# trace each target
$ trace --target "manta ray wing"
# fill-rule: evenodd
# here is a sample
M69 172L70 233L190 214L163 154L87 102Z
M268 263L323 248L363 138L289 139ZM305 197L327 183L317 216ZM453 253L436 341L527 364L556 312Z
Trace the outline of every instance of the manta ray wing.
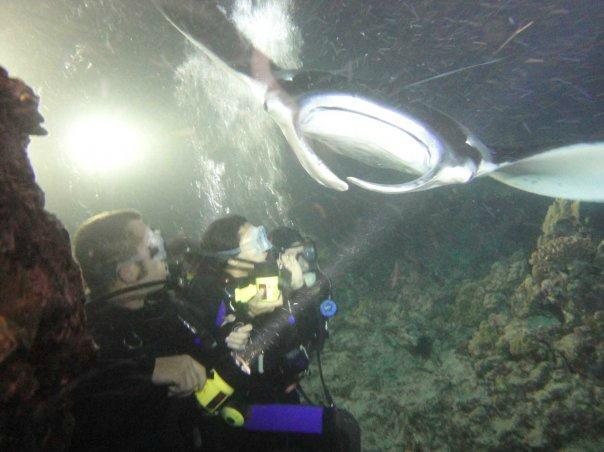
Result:
M503 164L494 171L486 174L494 179L518 189L541 195L584 201L604 202L604 141L593 143L581 143L569 145L547 151L515 162Z
M221 8L217 2L208 0L201 1L185 0L174 2L167 0L152 0L155 6L168 22L175 28L196 47L206 54L211 53L212 60L221 62L235 71L249 75L249 66L251 55L254 49L249 41L243 37L235 25L229 18L226 11Z

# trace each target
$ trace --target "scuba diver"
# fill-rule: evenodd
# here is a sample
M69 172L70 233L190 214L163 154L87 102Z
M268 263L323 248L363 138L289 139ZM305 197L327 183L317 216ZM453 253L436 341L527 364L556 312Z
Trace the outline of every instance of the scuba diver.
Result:
M256 360L256 366L264 378L273 382L269 386L272 390L269 396L282 402L299 402L298 394L302 391L297 382L307 373L310 362L310 354L315 351L319 353L328 334L326 308L335 310L335 304L331 299L331 282L319 269L314 242L304 239L294 228L282 227L271 231L269 239L273 246L270 259L277 263L279 289L284 301L282 305L271 312L254 319L250 342L242 352L238 352L244 361Z
M330 291L329 281L318 269L314 244L305 240L292 228L279 228L271 234L274 244L268 238L263 226L255 226L239 215L230 215L213 222L202 237L200 252L191 251L199 257L198 274L185 280L182 289L183 296L217 317L214 326L228 330L221 335L226 338L233 359L248 377L243 388L233 384L235 394L223 406L237 406L249 415L241 420L241 426L255 433L286 432L289 445L299 448L314 450L357 450L360 446L360 433L357 422L348 412L336 409L331 398L325 389L328 406L301 405L299 395L302 391L298 384L300 378L308 369L310 351L319 351L327 335L326 320L335 311L335 306L328 296ZM262 436L254 436L254 444L262 443ZM241 335L228 342L228 337L235 334Z
M244 396L253 380L235 364L232 354L248 343L249 331L242 332L234 320L226 319L228 311L222 310L222 320L218 322L197 305L180 299L170 287L175 285L168 276L165 251L161 235L147 226L137 212L128 210L102 213L88 220L79 228L75 237L74 250L92 299L85 305L91 331L99 346L97 370L80 381L74 389L74 415L76 421L71 450L127 449L178 450L264 450L268 448L319 450L338 450L330 432L337 432L337 413L313 407L314 411L306 413L305 431L271 430L258 431L235 427L216 415L218 408L226 421L236 420L244 410L225 402L236 388L235 396ZM252 244L264 236L261 230L246 225L238 243L242 255L251 260L233 265L243 274L252 262L267 259ZM291 423L300 423L299 412L291 410L291 406L251 405L248 411L256 424L283 416ZM249 313L250 318L274 310L260 305L256 312ZM321 435L308 438L308 432L320 431ZM325 444L317 446L315 438L320 438Z
M153 231L143 222L139 213L131 209L100 213L87 220L79 228L74 239L74 253L92 300L85 305L89 328L99 348L96 372L78 384L74 391L75 397L74 415L76 420L72 449L133 449L140 448L189 450L193 442L194 428L192 424L187 427L186 414L192 411L189 395L203 388L206 382L206 369L201 363L204 358L191 340L191 334L182 327L182 319L175 303L167 299L164 289L167 276L166 255L159 231Z
M74 252L91 295L86 307L88 325L99 348L96 372L80 382L74 390L76 424L72 444L72 450L124 449L179 450L237 450L240 444L245 444L247 432L233 427L203 409L223 387L210 369L220 368L223 376L238 387L245 387L246 375L241 372L231 358L225 337L237 344L237 338L211 335L220 332L201 310L179 298L171 288L174 284L168 274L167 257L161 235L147 226L137 211L122 210L98 214L84 222L77 231L74 242ZM264 444L274 444L268 441L282 441L276 438L264 438Z

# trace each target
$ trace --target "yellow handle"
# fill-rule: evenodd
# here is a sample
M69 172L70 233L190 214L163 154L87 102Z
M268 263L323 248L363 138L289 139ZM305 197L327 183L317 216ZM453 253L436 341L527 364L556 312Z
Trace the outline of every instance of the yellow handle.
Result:
M210 378L207 379L203 388L195 393L196 398L201 405L210 413L215 413L234 392L234 389L224 381L216 371L213 368L210 372Z

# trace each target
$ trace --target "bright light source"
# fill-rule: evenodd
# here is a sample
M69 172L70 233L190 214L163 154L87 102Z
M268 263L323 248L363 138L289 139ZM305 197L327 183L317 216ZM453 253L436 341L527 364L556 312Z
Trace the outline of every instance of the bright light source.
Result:
M68 132L68 143L70 155L76 165L88 172L95 172L100 173L114 170L134 163L140 153L142 145L142 136L137 130L119 118L105 117L98 116L82 120L74 124Z

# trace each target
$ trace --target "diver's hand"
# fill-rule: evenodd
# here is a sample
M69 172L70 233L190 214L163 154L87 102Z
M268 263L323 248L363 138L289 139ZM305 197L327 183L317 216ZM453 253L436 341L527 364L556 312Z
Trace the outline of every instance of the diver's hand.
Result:
M258 291L256 295L248 302L248 313L250 317L254 317L274 311L278 307L283 306L283 301L281 293L277 300L273 302L269 302L263 299L263 291Z
M291 289L296 290L301 288L304 284L304 280L303 271L297 259L297 255L302 251L302 247L298 247L294 248L291 248L287 250L282 254L279 259L284 268L290 272L291 276Z
M174 356L156 358L152 378L153 385L168 385L168 396L186 397L196 391L202 389L206 381L206 369L189 355L178 355Z
M226 343L229 348L234 351L240 351L244 350L249 341L250 336L252 328L252 324L245 324L247 325L236 326L233 330L226 338Z
M254 269L254 265L253 263L241 261L237 259L228 259L227 263L228 267L243 271L248 272L252 271Z
M220 326L221 328L226 325L235 321L236 319L235 315L231 314L227 314L229 315L226 315L221 325Z

